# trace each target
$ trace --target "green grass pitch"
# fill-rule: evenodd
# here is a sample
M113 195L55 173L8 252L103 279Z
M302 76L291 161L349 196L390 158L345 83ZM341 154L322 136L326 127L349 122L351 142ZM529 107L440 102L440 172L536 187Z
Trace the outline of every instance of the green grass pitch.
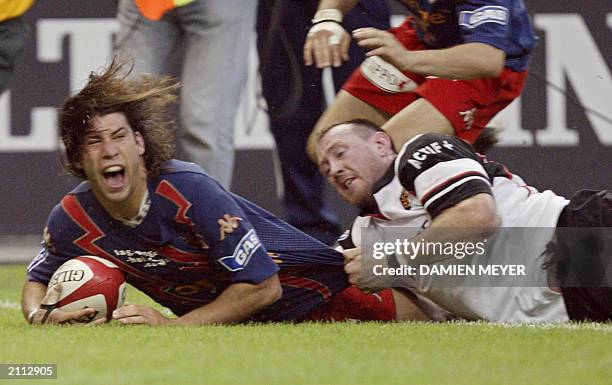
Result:
M57 363L58 379L16 380L0 380L0 384L154 384L523 384L612 384L612 325L582 324L543 327L527 326L506 326L478 323L430 324L339 323L335 324L276 324L175 328L129 327L113 323L93 328L81 326L28 326L22 318L18 305L25 267L0 265L0 363ZM128 302L150 304L150 300L131 287L128 293Z

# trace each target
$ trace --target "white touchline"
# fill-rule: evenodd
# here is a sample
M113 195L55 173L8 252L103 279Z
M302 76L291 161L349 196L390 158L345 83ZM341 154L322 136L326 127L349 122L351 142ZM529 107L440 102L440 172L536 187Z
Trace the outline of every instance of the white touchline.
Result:
M600 323L565 323L561 322L553 323L536 323L532 324L518 323L499 323L484 321L465 321L462 320L458 321L453 321L449 324L462 325L467 327L474 326L488 326L496 328L518 328L549 329L558 329L581 330L589 330L607 332L612 332L612 325Z
M608 332L612 332L612 325L603 324L599 323L583 323L579 324L573 323L539 323L537 324L494 324L497 326L507 328L526 327L538 329L558 329L581 330L590 330Z
M4 299L0 299L0 308L11 309L20 309L20 307L19 303Z

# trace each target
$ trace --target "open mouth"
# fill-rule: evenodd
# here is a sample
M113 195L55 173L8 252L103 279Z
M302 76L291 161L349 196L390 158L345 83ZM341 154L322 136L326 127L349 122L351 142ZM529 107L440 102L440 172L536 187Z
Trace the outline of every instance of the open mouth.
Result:
M342 184L344 188L348 190L355 179L356 178L352 177L344 180Z
M107 167L103 171L103 176L108 186L112 188L121 188L124 183L125 171L123 167L115 165Z

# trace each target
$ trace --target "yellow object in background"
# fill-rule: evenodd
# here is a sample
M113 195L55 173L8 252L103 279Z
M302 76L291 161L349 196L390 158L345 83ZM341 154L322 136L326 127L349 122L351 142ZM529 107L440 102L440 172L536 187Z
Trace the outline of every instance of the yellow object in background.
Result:
M31 8L35 0L0 0L0 21L2 21L20 16L24 14L27 10Z
M135 0L135 2L138 7L143 15L149 19L154 20L158 20L168 11L177 7L181 7L195 0Z

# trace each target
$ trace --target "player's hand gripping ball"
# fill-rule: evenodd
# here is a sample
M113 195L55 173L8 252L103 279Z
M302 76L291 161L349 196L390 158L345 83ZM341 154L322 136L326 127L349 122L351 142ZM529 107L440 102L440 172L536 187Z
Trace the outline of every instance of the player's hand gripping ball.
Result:
M57 307L64 311L74 311L86 308L93 308L96 312L76 322L89 322L104 318L110 321L114 310L124 304L126 284L124 275L118 266L108 260L94 256L79 256L68 261L61 265L51 278L48 288L61 282L61 293Z

